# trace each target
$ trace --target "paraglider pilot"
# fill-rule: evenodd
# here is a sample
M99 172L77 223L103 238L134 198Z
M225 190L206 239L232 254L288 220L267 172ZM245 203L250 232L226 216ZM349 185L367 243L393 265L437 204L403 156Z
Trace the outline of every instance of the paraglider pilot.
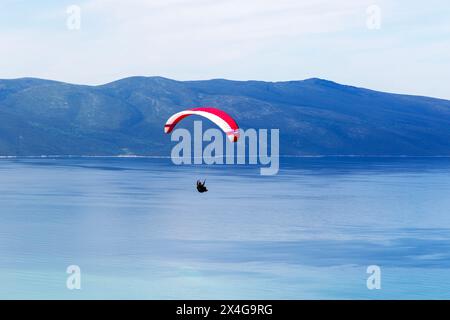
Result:
M206 179L203 183L199 180L197 180L197 188L198 192L203 193L208 191L208 190L205 186Z

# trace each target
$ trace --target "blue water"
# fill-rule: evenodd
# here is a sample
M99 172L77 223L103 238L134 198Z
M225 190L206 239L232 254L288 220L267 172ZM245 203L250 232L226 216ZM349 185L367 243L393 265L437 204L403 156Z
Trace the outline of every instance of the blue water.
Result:
M0 298L113 299L380 299L450 298L450 158L282 158L280 174L270 177L260 176L258 166L175 166L167 159L73 158L69 159L0 159ZM81 269L81 290L69 290L66 286L66 267L77 264ZM378 265L381 269L381 290L367 290L368 265ZM196 193L194 183L199 178L206 178L210 192L203 194Z

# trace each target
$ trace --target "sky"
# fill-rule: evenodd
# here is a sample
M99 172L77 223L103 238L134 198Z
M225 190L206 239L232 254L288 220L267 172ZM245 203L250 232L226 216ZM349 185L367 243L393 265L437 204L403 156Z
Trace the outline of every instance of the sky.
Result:
M0 0L0 78L5 79L25 77L35 77L75 83L96 85L131 76L162 76L178 80L199 80L217 78L274 81L299 80L315 77L351 85L383 91L436 97L450 99L450 4L447 0L265 0L53 0Z

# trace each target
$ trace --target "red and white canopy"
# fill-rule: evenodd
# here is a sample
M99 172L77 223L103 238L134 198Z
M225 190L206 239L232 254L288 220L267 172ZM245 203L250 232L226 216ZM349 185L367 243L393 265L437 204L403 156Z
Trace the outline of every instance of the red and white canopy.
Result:
M202 107L187 110L179 112L171 116L167 121L164 128L165 133L170 133L179 122L186 117L192 115L196 115L204 117L210 120L216 124L220 129L224 131L229 139L233 142L237 142L239 138L239 128L237 124L233 118L229 115L223 111L215 108L207 107Z

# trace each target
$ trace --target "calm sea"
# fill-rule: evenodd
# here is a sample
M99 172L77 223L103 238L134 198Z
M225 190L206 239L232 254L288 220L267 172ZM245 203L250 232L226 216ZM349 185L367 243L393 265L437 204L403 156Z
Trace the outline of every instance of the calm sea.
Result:
M174 166L169 159L107 158L30 159L0 159L0 298L114 299L361 299L450 298L450 158L283 158L278 176L260 176L257 166ZM81 290L69 290L66 286L68 265L78 265L81 270ZM381 290L367 289L367 267L372 265L381 267ZM195 188L196 179L206 179L208 194L198 194Z

